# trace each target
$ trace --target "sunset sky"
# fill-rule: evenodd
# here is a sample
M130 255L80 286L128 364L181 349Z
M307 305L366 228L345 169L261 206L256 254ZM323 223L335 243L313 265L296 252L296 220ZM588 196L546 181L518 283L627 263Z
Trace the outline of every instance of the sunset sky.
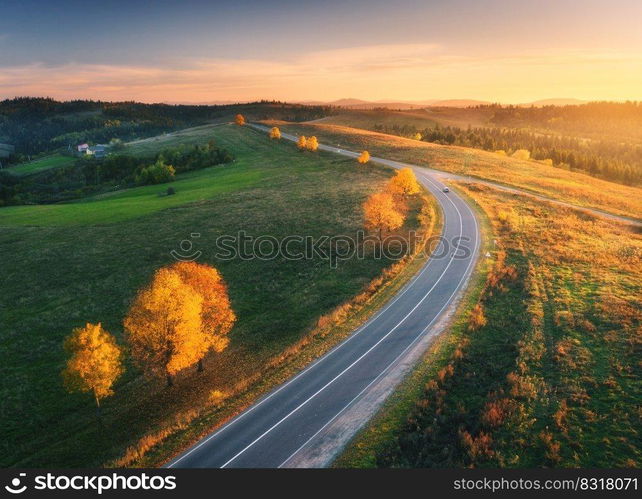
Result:
M0 4L0 98L22 95L44 95L61 99L84 98L154 102L208 102L264 99L297 100L332 100L347 97L375 100L423 101L431 99L468 98L515 103L554 97L609 100L642 100L642 2L638 0L589 1L541 0L441 0L328 0L309 2L304 0L154 1L3 0Z

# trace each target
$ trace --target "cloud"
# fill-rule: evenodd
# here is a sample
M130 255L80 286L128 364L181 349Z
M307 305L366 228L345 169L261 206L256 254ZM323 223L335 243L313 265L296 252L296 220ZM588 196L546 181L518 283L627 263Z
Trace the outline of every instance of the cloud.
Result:
M582 98L640 98L635 94L642 85L642 56L636 53L597 53L580 51L493 54L453 53L436 44L389 44L308 52L287 60L215 59L187 60L175 66L137 66L70 63L58 66L35 64L2 68L0 72L0 96L31 95L46 95L62 99L87 98L115 100L132 99L150 102L173 101L251 100L261 98L276 98L285 100L328 99L350 96L372 99L393 98L403 100L449 97L471 97L519 101L559 95L571 95Z

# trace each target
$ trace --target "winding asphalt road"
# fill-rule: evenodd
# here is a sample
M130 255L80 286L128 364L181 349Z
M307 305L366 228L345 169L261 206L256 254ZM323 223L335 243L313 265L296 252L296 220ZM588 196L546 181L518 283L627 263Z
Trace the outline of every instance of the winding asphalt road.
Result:
M364 400L401 365L409 363L409 356L430 337L437 334L439 324L454 304L467 282L478 255L480 236L475 214L467 203L454 192L443 193L444 184L421 168L373 156L371 161L396 168L410 167L415 170L418 180L435 196L443 212L443 237L432 256L414 278L374 316L345 340L291 379L272 391L229 422L168 463L167 467L190 468L267 468L327 465L345 443L347 439L328 440L327 430L334 426L341 426L352 408ZM320 144L320 149L351 157L358 157L357 153ZM323 455L309 461L303 458L319 447L324 447ZM284 139L296 140L296 136L281 134ZM363 420L351 425L356 429L367 421ZM267 129L260 125L250 125L261 130Z

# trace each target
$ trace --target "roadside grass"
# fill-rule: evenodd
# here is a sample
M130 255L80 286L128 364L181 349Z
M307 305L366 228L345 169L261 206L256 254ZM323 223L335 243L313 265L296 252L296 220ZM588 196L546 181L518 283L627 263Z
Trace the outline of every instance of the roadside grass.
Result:
M425 385L431 380L437 377L437 373L446 367L465 334L470 312L478 301L483 291L487 277L494 263L495 250L492 243L492 228L486 215L470 197L460 192L473 206L478 218L482 241L480 248L480 256L465 292L456 307L452 322L443 333L436 337L418 364L394 391L378 412L345 448L332 465L335 468L377 468L377 454L383 453L403 429L408 417L417 400L421 399ZM488 252L492 254L488 259L484 255Z
M372 155L432 168L460 175L466 175L518 188L581 206L597 208L615 214L642 219L642 188L626 186L599 179L580 173L548 166L533 160L522 160L493 153L464 147L439 145L345 126L329 125L324 123L312 124L296 124L280 122L281 129L294 134L316 135L321 142L353 150L368 150Z
M66 156L59 154L54 154L27 162L21 163L7 168L6 171L7 171L15 175L22 176L40 172L48 169L71 165L75 162L77 158L70 156Z
M191 411L187 414L188 424L179 416L174 420L169 429L162 427L142 438L136 445L129 448L122 458L107 464L111 466L156 466L164 464L171 458L228 421L258 399L305 368L312 361L326 353L351 334L399 292L427 261L429 255L419 251L407 259L394 263L363 287L362 291L318 318L316 322L300 340L284 349L264 364L263 368L250 378L244 379L229 392L216 391L213 398L198 411ZM427 240L441 232L443 222L440 210L434 198L424 198L411 203L407 223L397 234L402 235L409 230L415 230ZM428 203L432 215L427 225L421 227L414 219L424 203Z
M608 468L640 466L642 458L639 435L639 402L642 392L639 357L642 340L642 235L635 228L548 203L527 199L488 187L462 183L458 184L488 213L498 244L495 261L475 309L449 362L427 383L403 423L366 463L382 467L586 467Z
M364 290L393 292L408 276L413 264L390 271L392 261L374 258L339 260L336 269L320 256L302 260L221 259L216 256L216 237L245 231L248 236L270 235L280 239L289 235L353 235L362 227L361 202L392 175L391 169L369 165L363 168L354 161L326 153L300 153L292 143L269 141L266 135L246 127L219 126L200 137L205 142L211 138L237 155L235 163L179 177L175 205L168 207L153 189L138 188L81 202L53 206L63 211L55 213L39 212L41 206L30 206L19 212L1 208L0 254L4 287L0 300L0 320L3 324L0 357L3 438L0 444L0 465L38 467L98 466L119 461L128 465L161 462L167 455L248 403L258 394L350 333L353 322L361 320L386 298L366 293L363 303L349 304L355 296L363 296ZM231 335L231 345L225 352L207 357L203 374L190 369L178 376L176 387L167 389L163 381L144 378L127 362L128 372L116 385L116 395L104 401L102 421L97 421L90 396L64 393L59 374L65 361L61 342L73 327L99 321L122 342L122 319L136 291L150 279L155 269L172 262L171 250L179 251L183 240L190 240L201 262L214 264L226 279L238 321ZM405 230L417 227L412 216ZM333 333L337 324L346 329ZM136 214L137 205L147 212ZM182 427L187 433L174 435Z

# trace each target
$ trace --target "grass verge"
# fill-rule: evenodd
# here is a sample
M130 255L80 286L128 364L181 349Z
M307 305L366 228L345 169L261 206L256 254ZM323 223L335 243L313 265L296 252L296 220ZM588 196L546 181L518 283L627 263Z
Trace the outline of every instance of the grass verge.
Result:
M492 228L485 214L469 196L460 192L474 208L480 224L482 243L480 247L480 257L472 274L467 288L457 307L452 324L444 332L434 339L430 347L418 364L408 375L372 419L346 447L333 464L333 468L373 468L377 466L376 456L383 451L402 429L416 401L420 399L427 382L436 377L438 372L446 366L450 360L465 332L470 312L478 301L484 288L488 274L493 264L494 257L487 258L483 256L488 252L495 253L492 249Z
M402 425L376 454L375 464L382 467L598 467L636 467L640 465L639 402L642 391L639 357L642 327L642 237L638 229L553 204L520 197L492 188L470 184L459 184L487 212L498 242L496 261L459 342L448 363L427 382Z
M245 127L218 126L199 133L199 140L211 140L235 153L236 163L181 177L174 185L184 181L171 206L155 204L158 193L138 188L81 202L54 206L65 211L64 216L40 212L41 206L24 206L24 213L1 208L0 254L4 286L0 301L1 340L0 361L3 439L0 443L0 466L61 467L97 466L125 459L129 466L156 463L251 400L352 330L356 310L374 310L386 295L366 295L363 303L344 306L381 278L378 286L393 293L407 274L385 272L394 262L369 258L340 261L335 269L320 257L298 261L221 259L216 254L217 237L243 231L249 236L271 235L279 239L293 234L308 235L316 239L329 235L354 235L362 227L361 204L370 193L380 188L393 172L371 164L361 168L355 161L326 153L298 152L294 144L267 140L267 135ZM202 374L190 369L178 376L175 388L167 389L162 380L146 379L127 361L128 371L116 386L116 395L104 401L102 422L96 421L90 396L65 394L59 375L65 360L61 341L75 327L99 321L122 342L122 319L136 291L149 280L156 268L173 262L171 252L194 233L200 236L191 240L201 262L215 265L226 279L238 321L230 336L231 344L225 352L207 357ZM131 216L119 217L112 202L127 200ZM147 200L155 206L141 215L136 208ZM346 325L343 333L328 332L338 324ZM233 188L222 188L227 180L239 180ZM404 230L417 227L413 217ZM328 324L318 324L321 317L330 317Z
M217 392L214 398L200 408L178 418L168 427L161 428L145 436L135 445L129 448L122 457L109 463L110 466L155 466L159 465L216 429L241 412L259 398L294 375L314 360L326 353L346 338L398 293L426 262L428 258L418 246L412 255L388 267L357 294L317 319L316 324L305 336L267 361L261 370L242 380L228 392ZM412 227L425 240L441 232L442 218L435 199L427 196L423 195L411 201L408 218L412 220L419 212L424 203L428 203L431 214L426 225Z

